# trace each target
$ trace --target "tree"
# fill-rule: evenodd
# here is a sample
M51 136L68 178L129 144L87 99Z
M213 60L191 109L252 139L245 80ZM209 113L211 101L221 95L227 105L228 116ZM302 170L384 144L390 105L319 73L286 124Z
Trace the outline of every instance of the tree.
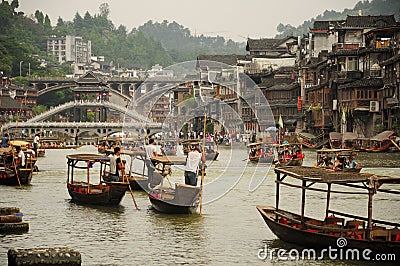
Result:
M99 8L100 12L100 15L103 17L108 18L108 17L110 13L110 9L108 3L102 3Z
M14 0L11 2L11 6L14 10L18 8L19 6L19 1L18 0Z
M44 16L42 12L38 10L36 10L35 13L35 17L37 21L39 24L43 24L44 22Z

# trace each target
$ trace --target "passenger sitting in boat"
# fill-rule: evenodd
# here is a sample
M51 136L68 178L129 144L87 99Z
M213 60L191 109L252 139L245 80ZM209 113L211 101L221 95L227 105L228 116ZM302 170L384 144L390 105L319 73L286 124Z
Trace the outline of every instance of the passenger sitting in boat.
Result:
M250 155L254 157L255 155L256 157L256 152L257 152L255 148L251 148Z
M347 167L350 168L357 168L358 164L356 161L355 162L352 156L351 157L350 155L349 160L347 164Z
M285 150L283 158L286 160L290 160L292 157L289 153L289 151L287 150Z
M260 148L257 152L257 153L259 157L259 158L263 158L264 157L264 153L262 148Z
M116 181L116 182L120 181L119 171L123 176L125 167L120 157L120 150L119 146L114 148L114 152L111 156L110 154L110 177L112 181Z
M16 168L18 169L24 167L25 167L25 155L20 146L16 146L17 157L16 160Z
M326 165L326 155L322 155L317 162L317 166L321 167L325 167Z
M343 157L342 157L339 155L338 155L335 161L335 163L333 169L334 170L341 170L343 169L345 165L344 162Z

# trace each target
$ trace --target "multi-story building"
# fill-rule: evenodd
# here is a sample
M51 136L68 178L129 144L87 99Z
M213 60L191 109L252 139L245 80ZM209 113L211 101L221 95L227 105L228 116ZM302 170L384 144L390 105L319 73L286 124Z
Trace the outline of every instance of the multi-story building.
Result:
M368 137L384 129L390 129L393 123L393 110L387 110L388 106L392 109L398 106L395 93L398 87L396 68L398 49L399 26L393 16L348 16L346 20L323 22L316 22L306 41L302 41L306 54L301 54L299 58L302 92L304 96L303 109L307 111L305 127L309 131L323 131L327 126L329 131L348 131ZM382 69L387 66L392 70ZM391 82L386 81L391 77Z
M47 41L47 49L48 55L54 56L60 63L67 62L78 64L85 64L90 63L91 57L91 41L83 38L79 36L69 35L59 37L52 35Z

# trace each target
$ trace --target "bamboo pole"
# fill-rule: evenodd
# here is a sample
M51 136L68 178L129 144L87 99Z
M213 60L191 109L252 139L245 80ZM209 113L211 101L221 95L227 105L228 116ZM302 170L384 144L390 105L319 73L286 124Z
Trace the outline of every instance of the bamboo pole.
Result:
M202 165L202 169L201 174L202 172L201 180L200 197L200 215L202 215L202 207L203 191L204 179L205 169L203 163ZM206 113L204 110L204 114L203 131L203 147L202 156L204 156L205 148L205 142L206 124Z
M135 199L134 196L129 180L127 178L127 181L130 192L132 198L136 209L139 210L141 209L139 208ZM122 175L124 181L125 179L125 172L123 168L122 170Z

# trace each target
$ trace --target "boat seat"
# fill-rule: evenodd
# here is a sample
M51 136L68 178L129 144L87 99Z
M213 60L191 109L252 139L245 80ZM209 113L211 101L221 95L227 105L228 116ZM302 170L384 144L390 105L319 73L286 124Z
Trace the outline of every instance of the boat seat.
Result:
M375 229L377 230L372 230L372 235L373 239L377 240L379 240L377 239L386 241L389 240L390 236L390 230L384 229Z
M344 225L344 218L336 217L328 216L330 217L326 217L324 221L326 225L331 224Z
M189 206L193 204L193 202L199 194L200 190L200 188L196 186L193 186L184 184L176 183L175 186L175 199L180 205Z

